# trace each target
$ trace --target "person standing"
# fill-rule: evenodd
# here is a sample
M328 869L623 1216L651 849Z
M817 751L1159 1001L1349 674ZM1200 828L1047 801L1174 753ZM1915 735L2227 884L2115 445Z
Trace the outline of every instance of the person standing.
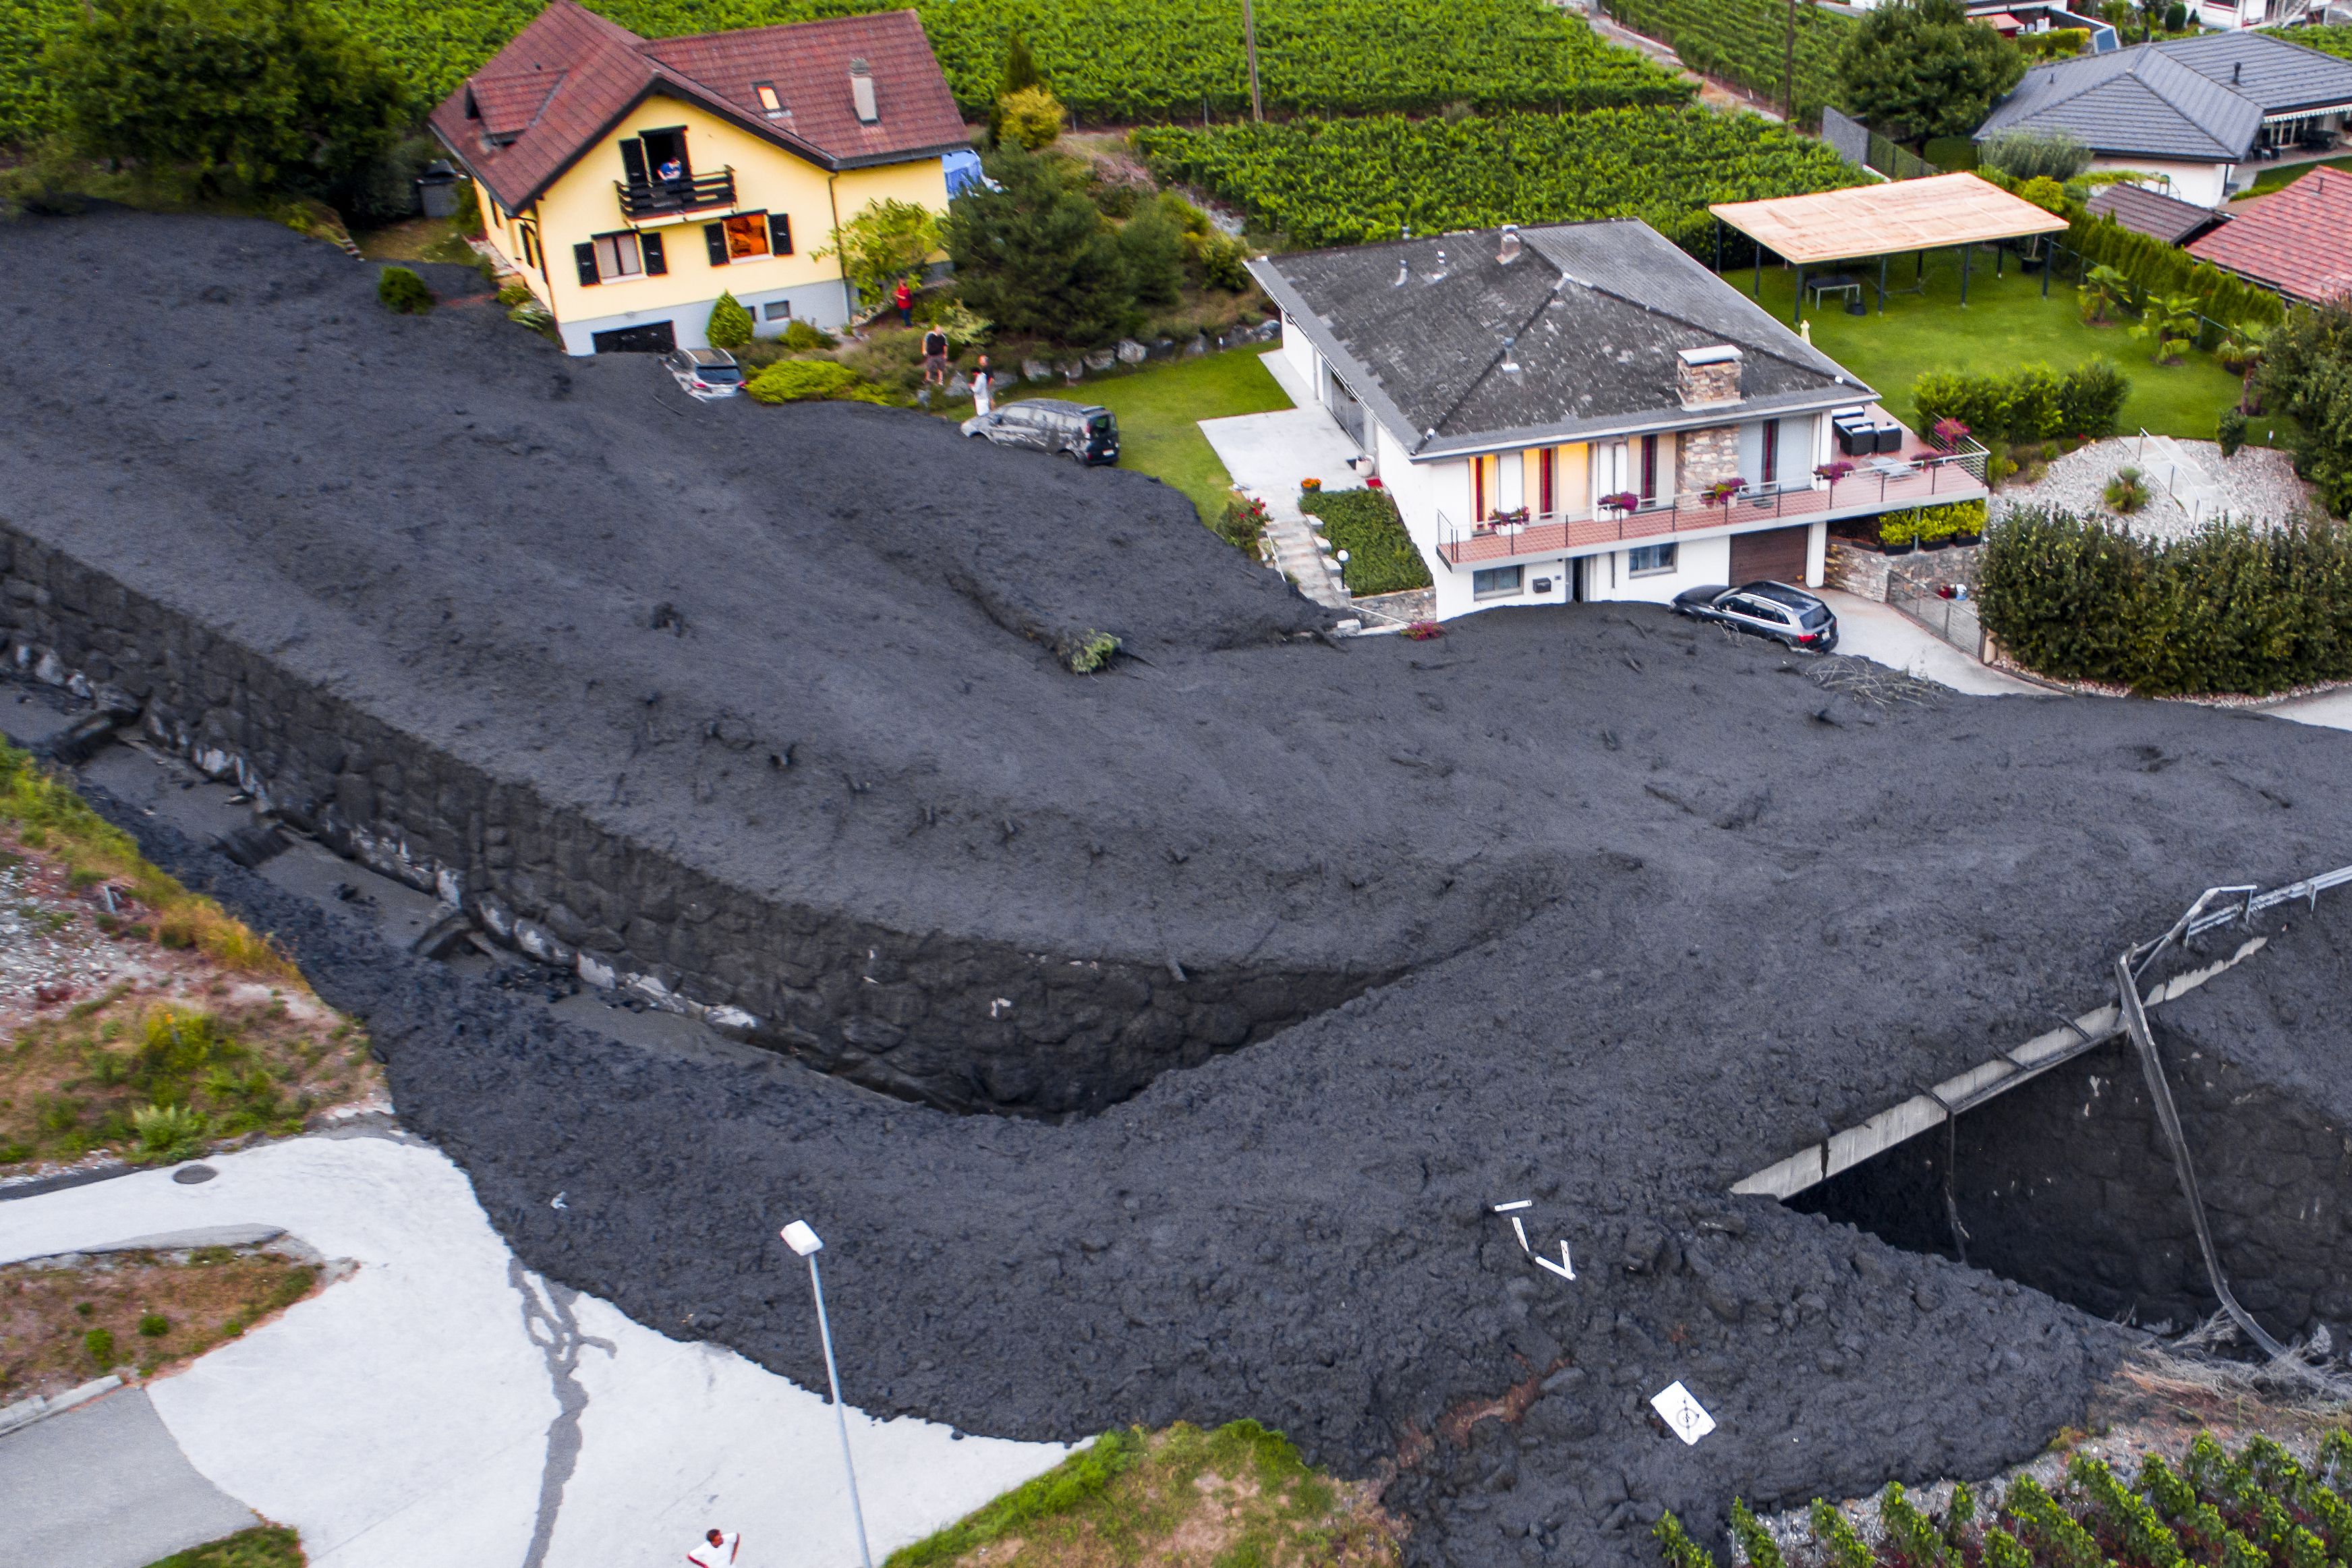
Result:
M687 1560L698 1568L721 1568L733 1563L740 1547L740 1533L723 1532L715 1527L707 1531L704 1543L687 1553Z
M934 324L923 335L921 346L924 367L923 379L926 384L944 386L949 375L949 341L946 333Z
M992 391L987 357L983 354L980 358L978 367L972 381L972 388L976 414L985 415L992 412Z
M908 281L903 277L898 284L892 298L894 307L899 311L903 326L911 326L912 319L913 291Z

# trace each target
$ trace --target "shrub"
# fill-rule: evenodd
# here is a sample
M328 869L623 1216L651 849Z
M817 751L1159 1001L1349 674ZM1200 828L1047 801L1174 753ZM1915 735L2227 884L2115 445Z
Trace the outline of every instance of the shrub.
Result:
M2082 28L2054 28L2040 34L2021 35L2016 40L2031 62L2039 63L2074 57L2083 53L2090 46L2091 31Z
M831 350L837 346L837 340L831 334L807 322L796 319L789 321L780 340L786 349L798 352Z
M2093 150L2069 131L2044 132L2009 131L1996 133L1978 144L1979 165L2000 171L2026 184L2042 178L2061 184L2083 173L2091 164ZM2077 34L2086 42L2087 34Z
M1433 581L1428 566L1405 528L1394 501L1382 490L1364 489L1302 493L1299 504L1302 511L1318 517L1336 549L1346 551L1349 559L1342 566L1343 581L1352 595L1374 595L1429 587Z
M138 1146L132 1158L143 1163L167 1163L184 1159L198 1150L209 1130L209 1120L203 1113L185 1103L151 1104L133 1111L131 1118Z
M2103 492L2104 502L2109 509L2122 515L2135 514L2147 504L2149 494L2143 473L2136 466L2127 465L2118 470L2109 480Z
M1714 1557L1690 1538L1678 1518L1672 1511L1666 1511L1652 1528L1651 1533L1658 1544L1665 1568L1717 1568Z
M2032 443L2063 435L2104 436L2114 430L2131 384L2112 361L2094 358L2062 376L2045 366L2031 365L2007 376L1932 371L1915 380L1912 395L1918 426L1931 429L1953 420L1980 438Z
M1237 497L1228 501L1213 530L1230 544L1255 556L1260 554L1260 538L1270 517L1263 501Z
M2046 176L2035 176L2025 181L2015 193L2021 198L2054 214L2064 216L2070 201L2061 182Z
M1149 1438L1139 1427L1108 1432L1043 1475L1008 1491L960 1521L890 1554L885 1568L927 1568L957 1561L1032 1521L1061 1513L1098 1494L1147 1455Z
M1114 635L1089 629L1064 637L1058 650L1062 662L1073 674L1088 674L1097 672L1108 664L1120 649L1120 640Z
M941 245L938 216L924 204L876 198L835 231L830 244L811 253L811 259L820 261L837 256L864 304L872 308L887 301L899 279L919 277Z
M1131 329L1138 316L1126 256L1095 204L1073 183L1066 160L1042 157L1008 143L988 156L986 167L997 188L971 188L953 201L944 230L963 298L1009 334L1040 336L1068 343L1097 343Z
M424 314L434 307L436 299L428 287L416 273L407 267L394 266L383 268L379 277L377 292L380 302L394 312L404 314Z
M2224 459L2234 456L2243 445L2247 429L2247 417L2243 412L2234 407L2223 411L2219 417L2217 427L2217 440Z
M2265 349L2253 385L2265 403L2297 421L2294 448L2298 473L2317 486L2328 508L2338 516L2352 514L2352 308L2340 303L2316 309L2299 309Z
M1930 1519L1910 1501L1900 1484L1889 1481L1881 1497L1881 1517L1886 1531L1888 1542L1903 1568L1940 1568L1949 1556L1947 1544Z
M1118 244L1137 302L1147 307L1165 307L1180 301L1187 257L1187 243L1182 229L1158 203L1146 205L1118 230Z
M2188 295L2204 315L2226 325L2246 320L2277 324L2286 314L2279 297L2195 259L2179 247L2125 228L2106 216L2093 217L2086 213L2076 215L2063 243L2094 265L2093 277L2101 267L2112 268L2141 294Z
M1958 0L1896 0L1869 11L1851 33L1839 59L1839 80L1850 111L1897 140L1936 136L1967 137L1984 120L1995 100L2015 85L2025 70L2024 57L2015 45L1990 28L1971 24Z
M2352 678L2352 536L2322 519L2260 532L2235 522L2210 525L2185 538L2159 543L2144 540L2103 519L2033 508L2011 515L1990 532L1979 563L1979 597L1986 627L2026 666L2054 677L2113 683L2149 695L2241 693L2258 695L2305 685Z
M84 1349L90 1361L101 1370L110 1369L118 1364L118 1354L113 1334L109 1329L96 1328L86 1332L83 1337Z
M1034 152L1049 145L1060 137L1066 112L1049 89L1039 84L1011 92L1000 99L996 107L1000 138Z
M1842 1511L1818 1498L1811 1504L1810 1521L1827 1568L1874 1568L1875 1556Z
M2180 349L2193 343L2201 328L2196 299L2184 294L2148 298L2144 304L2142 319L2133 329L2133 335L2149 340L2154 343L2152 357L2158 363L2177 363Z
M153 1338L163 1337L170 1333L171 1326L169 1321L163 1313L150 1312L141 1316L137 1326L139 1333L143 1337Z
M847 367L827 360L783 360L768 366L746 383L746 392L758 402L771 403L833 398L843 393L857 380L856 372Z
M740 349L754 337L754 322L750 313L736 298L730 291L723 291L712 306L706 331L707 340L713 348L730 350Z
M1785 1558L1772 1534L1762 1526L1742 1499L1734 1497L1731 1512L1731 1533L1750 1568L1786 1568Z

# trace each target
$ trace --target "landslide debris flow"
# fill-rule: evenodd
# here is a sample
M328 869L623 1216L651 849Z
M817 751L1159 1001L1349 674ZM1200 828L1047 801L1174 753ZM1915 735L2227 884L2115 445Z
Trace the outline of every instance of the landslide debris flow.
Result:
M0 458L8 519L447 748L744 886L916 930L1096 956L1394 977L1244 1050L1161 1076L1120 1105L1066 1124L954 1115L881 1099L797 1066L688 1063L614 1044L380 946L140 821L157 854L213 883L290 943L329 1000L369 1019L404 1118L465 1162L493 1219L531 1265L678 1335L716 1338L803 1381L823 1371L776 1226L799 1214L824 1230L850 1397L1011 1436L1070 1437L1118 1422L1256 1416L1354 1474L1392 1463L1422 1563L1644 1562L1661 1508L1711 1529L1737 1492L1762 1504L2000 1466L2075 1416L2123 1336L2036 1292L1724 1189L1742 1176L2098 999L2108 958L2216 881L2279 882L2346 858L2349 737L2247 716L2072 698L1882 703L1824 686L1815 667L1633 605L1486 614L1431 643L1276 641L1318 613L1216 541L1160 486L970 446L923 416L857 408L667 410L643 361L565 361L487 309L385 318L363 267L262 225L110 215L0 227L0 260L21 284L4 375L24 430ZM722 709L794 762L740 778L690 738ZM1140 657L1091 680L1064 673L1044 643L1070 625L1116 632ZM1680 1379L1722 1423L1694 1448L1664 1433L1645 1402ZM1574 1283L1536 1269L1490 1205L1525 1197L1531 1240L1576 1256Z

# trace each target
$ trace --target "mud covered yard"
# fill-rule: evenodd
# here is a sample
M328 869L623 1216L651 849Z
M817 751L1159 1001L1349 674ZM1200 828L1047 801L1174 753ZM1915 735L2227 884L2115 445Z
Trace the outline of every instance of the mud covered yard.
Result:
M363 267L267 225L103 214L0 227L0 260L19 281L1 374L21 422L0 463L6 520L455 755L748 890L924 934L1166 967L1353 974L1350 999L1073 1121L958 1116L878 1097L784 1060L718 1068L614 1045L381 946L189 845L148 844L285 939L328 1000L367 1019L405 1120L452 1150L526 1261L674 1333L717 1337L805 1382L823 1374L776 1225L801 1213L824 1230L851 1399L1011 1436L1070 1437L1120 1423L1256 1416L1353 1475L1402 1462L1390 1493L1427 1563L1647 1561L1641 1528L1666 1506L1711 1531L1737 1491L1762 1504L2000 1468L2072 1419L2126 1339L2042 1294L1727 1190L1740 1176L2100 1000L2110 959L2215 882L2280 882L2348 860L2352 737L2242 716L2077 699L1871 702L1835 677L1633 607L1483 615L1435 643L1285 641L1317 612L1199 528L1181 498L1148 482L971 447L923 417L855 407L667 409L644 361L567 361L486 308L386 317ZM1092 680L1066 674L1047 647L1067 627L1114 631L1141 657ZM1645 1401L1679 1378L1722 1424L1694 1448L1664 1433ZM1488 1205L1524 1197L1533 1239L1572 1244L1576 1282L1536 1270ZM2332 951L2341 929L2326 903L2292 918ZM726 722L754 737L742 752L702 743Z

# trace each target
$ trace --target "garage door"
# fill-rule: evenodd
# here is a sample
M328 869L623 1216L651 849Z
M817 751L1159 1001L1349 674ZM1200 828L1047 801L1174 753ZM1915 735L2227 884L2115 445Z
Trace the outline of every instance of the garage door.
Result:
M635 352L667 353L676 347L673 323L666 320L640 326L595 333L593 337L593 346L596 353Z
M1735 535L1730 539L1730 581L1735 585L1759 580L1774 580L1795 586L1803 586L1810 527L1801 525Z

